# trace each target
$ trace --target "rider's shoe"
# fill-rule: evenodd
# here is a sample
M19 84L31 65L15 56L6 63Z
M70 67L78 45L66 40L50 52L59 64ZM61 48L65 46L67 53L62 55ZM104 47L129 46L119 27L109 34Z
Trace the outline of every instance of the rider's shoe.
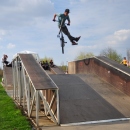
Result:
M73 45L77 45L79 44L73 41L72 44Z
M77 37L76 36L75 41L78 42L81 36Z

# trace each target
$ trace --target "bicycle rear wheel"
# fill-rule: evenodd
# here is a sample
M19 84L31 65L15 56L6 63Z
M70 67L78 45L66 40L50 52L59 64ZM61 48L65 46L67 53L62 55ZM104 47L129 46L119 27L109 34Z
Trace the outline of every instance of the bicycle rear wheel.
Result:
M62 40L61 46L62 50L62 54L64 54L64 42Z
M61 39L61 42L62 54L64 54L64 39Z
M64 49L65 43L62 31L61 32L61 38L60 38L62 50L62 54L64 54Z
M62 46L62 54L64 54L64 46Z

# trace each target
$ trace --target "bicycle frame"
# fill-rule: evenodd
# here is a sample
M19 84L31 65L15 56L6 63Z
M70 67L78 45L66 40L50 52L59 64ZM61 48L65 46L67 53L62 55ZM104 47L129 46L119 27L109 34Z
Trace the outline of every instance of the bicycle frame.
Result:
M62 20L59 32L60 33L56 36L60 38L61 45L62 49L62 53L64 54L64 49L65 43L68 43L64 41L64 38L62 30L62 26L63 20Z

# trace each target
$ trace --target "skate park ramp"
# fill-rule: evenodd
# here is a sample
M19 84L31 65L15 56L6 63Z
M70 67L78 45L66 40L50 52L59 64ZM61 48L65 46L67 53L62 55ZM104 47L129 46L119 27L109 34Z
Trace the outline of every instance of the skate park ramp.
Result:
M55 67L51 67L51 72L54 74L65 74L63 70L62 70L57 66L53 66Z
M6 76L4 78L4 85L7 89L7 87L11 87L13 84L13 80L12 71L12 67L9 67L3 66L3 72L4 74L2 75Z
M35 61L35 60L32 54L19 54L20 58L24 65L28 73L28 74L30 77L36 89L36 90L40 90L41 88L41 90L48 89L57 89L54 85L51 80L48 76L43 70L39 63Z
M90 86L79 77L81 76L73 75L50 75L50 76L55 83L56 83L59 88L60 109L60 123L63 124L69 124L85 122L92 121L107 120L114 119L125 118L125 115L124 115L120 112L111 104L107 101L98 93Z
M12 67L8 67L4 65L3 68L3 79L4 79L1 83L2 85L5 89L7 93L10 97L13 97L13 80Z
M114 61L109 59L109 58L102 56L97 56L96 58L101 61L112 66L117 69L118 69L124 73L130 74L130 69L129 68Z
M79 77L94 90L106 101L108 102L116 109L121 113L127 118L129 118L130 116L130 97L124 93L117 89L107 82L106 82L98 76L94 74L77 74L75 75Z
M59 109L60 123L61 125L66 124L79 124L83 122L90 122L94 121L95 123L99 121L112 121L117 119L121 120L125 119L129 119L130 115L130 97L123 92L125 91L120 91L117 86L126 84L126 87L128 82L129 84L129 78L127 78L124 66L119 65L120 68L116 69L118 67L116 63L107 59L103 57L99 57L96 59L97 58L92 59L88 65L84 65L84 61L77 61L77 62L74 66L73 68L71 65L71 70L75 71L70 74L64 74L60 73L54 74L50 74L49 76L58 87L59 89L59 105L60 105ZM20 55L22 61L31 78L36 81L36 86L38 85L40 81L40 88L39 87L35 88L38 90L42 87L43 89L43 83L45 88L53 88L53 86L49 79L48 81L48 76L47 74L42 72L42 68L39 68L39 66L36 62L35 65L31 59L32 55L29 55L28 60L25 55ZM117 72L117 74L121 73L121 78L119 83L119 76L120 75L116 76L117 80L117 83L115 78L111 77L116 75ZM110 80L105 80L101 77L106 77L106 79L111 78L110 83L108 81ZM105 68L106 65L105 63L109 64L111 63L112 64ZM112 83L114 78L115 87ZM112 73L108 73L109 70ZM43 82L47 80L47 83ZM40 76L37 75L38 72ZM29 63L29 66L26 64ZM103 68L104 68L106 69L104 71ZM120 72L116 71L120 70ZM75 69L74 68L78 70L73 70ZM33 66L31 65L34 64ZM79 66L80 68L77 67ZM102 67L101 69L99 68Z
M83 104L87 103L84 109L83 110L87 110L88 113L83 112L84 113L80 113L86 121L92 121L94 120L98 122L100 120L108 120L108 123L112 119L117 119L122 120L122 118L130 120L130 91L129 87L130 83L130 70L129 68L109 59L109 58L102 56L98 56L100 57L96 57L77 61L73 61L69 63L68 69L70 74L78 77L85 83L87 88L82 92L84 93L80 94L80 90L73 89L69 91L75 91L79 91L78 95L87 95L86 98L90 93L91 97L87 98L88 100L89 98L91 104L90 105L87 101ZM71 81L77 84L76 86L81 83L77 80L75 81ZM82 104L79 105L81 110L82 111ZM90 120L85 119L85 114L89 119ZM67 85L69 82L67 80L66 80ZM116 112L112 113L114 109ZM85 93L84 91L87 91L86 93L87 94L83 94ZM115 116L114 114L118 113L117 112L119 113ZM87 90L92 90L93 91L89 91ZM100 103L102 104L100 107ZM82 122L81 120L78 122ZM82 89L80 86L79 89L81 88ZM77 83L75 82L78 81Z

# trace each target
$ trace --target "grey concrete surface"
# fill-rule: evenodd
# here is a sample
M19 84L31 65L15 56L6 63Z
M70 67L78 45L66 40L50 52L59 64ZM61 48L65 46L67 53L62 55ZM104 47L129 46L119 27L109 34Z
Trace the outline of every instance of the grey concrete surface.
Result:
M54 66L56 67L52 67L51 70L56 74L65 74L64 71L59 68L60 67Z
M53 83L49 77L40 65L35 59L32 54L19 54L21 60L24 66L25 67L28 74L36 90L40 90L51 89L58 89Z
M108 83L103 80L96 75L92 74L77 74L77 76L78 76L85 82L94 90L104 99L108 102L121 113L126 117L129 118L130 116L130 97L124 93L117 89L115 87Z
M3 66L3 72L5 76L6 80L6 84L5 82L6 88L8 85L12 86L13 82L13 76L12 71L12 67L9 67Z
M61 124L75 123L91 121L95 121L112 119L125 118L125 115L124 115L120 112L108 102L98 93L90 86L82 80L82 79L75 75L50 75L50 76L59 88L60 104L60 120Z
M88 125L76 126L72 126L62 127L58 126L54 127L42 127L42 130L130 130L130 121L118 121L120 122L116 122L101 124L94 124Z

